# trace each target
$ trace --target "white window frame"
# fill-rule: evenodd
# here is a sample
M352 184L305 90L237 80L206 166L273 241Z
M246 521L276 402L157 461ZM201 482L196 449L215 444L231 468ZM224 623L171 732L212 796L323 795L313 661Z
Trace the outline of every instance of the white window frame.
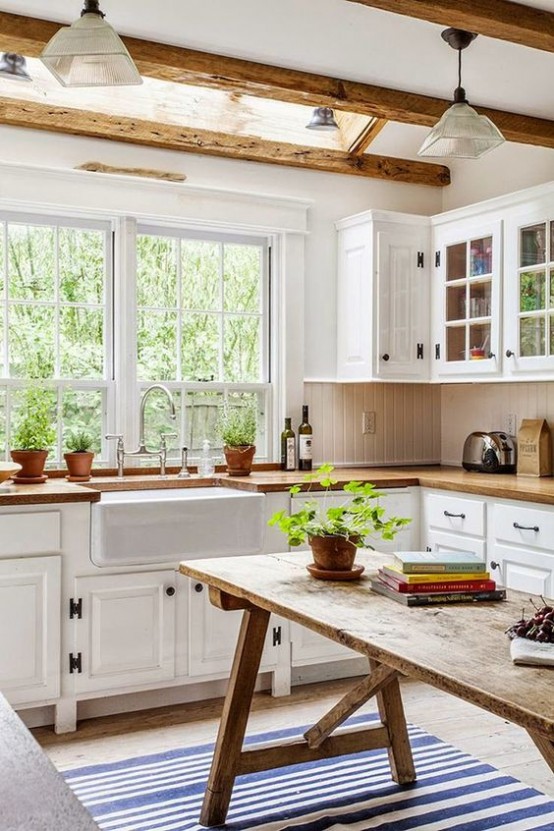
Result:
M102 420L101 453L95 461L100 464L108 462L108 449L105 435L114 419L115 405L114 362L113 358L114 306L113 300L114 282L114 222L94 218L77 218L58 213L41 213L0 210L0 222L7 227L10 223L48 227L54 227L57 239L59 227L103 232L105 236L105 280L103 304L75 303L60 300L58 264L56 255L56 275L54 300L39 302L22 299L11 300L9 296L8 246L4 244L4 257L2 265L6 279L5 284L6 292L1 304L5 309L3 332L3 350L6 361L6 371L9 372L9 355L8 350L9 328L6 324L8 320L8 310L11 305L47 306L55 309L57 324L61 307L74 307L104 310L104 377L96 379L68 379L59 376L60 339L55 337L55 350L56 374L54 378L43 380L44 385L56 392L57 402L57 443L59 458L49 457L48 462L49 467L62 465L63 457L63 427L61 415L63 394L65 390L79 391L96 390L102 392ZM0 386L6 389L5 411L6 415L6 445L9 453L10 446L11 426L9 417L11 406L11 394L28 386L32 379L16 378L0 375Z

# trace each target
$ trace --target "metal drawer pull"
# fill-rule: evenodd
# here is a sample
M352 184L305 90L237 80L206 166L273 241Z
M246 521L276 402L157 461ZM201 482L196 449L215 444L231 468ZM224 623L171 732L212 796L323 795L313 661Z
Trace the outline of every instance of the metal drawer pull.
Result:
M457 513L452 513L446 510L445 509L444 514L447 518L448 517L465 519L466 515L463 513L455 514Z
M537 533L540 531L539 526L524 526L514 521L513 526L513 527L520 530L531 530Z

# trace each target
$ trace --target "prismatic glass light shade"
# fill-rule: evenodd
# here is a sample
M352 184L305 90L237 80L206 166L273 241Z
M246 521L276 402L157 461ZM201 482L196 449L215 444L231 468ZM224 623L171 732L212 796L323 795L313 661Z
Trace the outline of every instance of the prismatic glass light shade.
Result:
M441 33L442 38L454 49L458 50L458 85L454 93L454 102L442 116L426 138L418 152L419 156L446 158L465 158L476 159L503 143L505 140L501 133L489 118L480 114L468 104L461 80L462 50L468 47L477 35L463 30L448 28Z
M136 85L142 83L142 79L128 51L119 36L98 12L85 13L69 27L62 27L52 38L46 46L41 56L41 60L61 84L67 87L82 87Z
M339 126L335 120L333 109L328 107L318 107L314 109L310 122L306 126L307 129L323 131L329 131L338 130Z
M446 111L426 138L418 152L419 156L462 158L478 158L501 144L505 141L501 133L488 117L481 115L466 102L454 103L447 111Z

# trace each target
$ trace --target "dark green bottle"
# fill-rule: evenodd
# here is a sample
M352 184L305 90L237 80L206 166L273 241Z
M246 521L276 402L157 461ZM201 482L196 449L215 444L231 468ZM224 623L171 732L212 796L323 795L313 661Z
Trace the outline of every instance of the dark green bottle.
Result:
M291 426L291 418L285 418L285 426L283 431L281 434L281 469L292 471L296 469L296 438Z

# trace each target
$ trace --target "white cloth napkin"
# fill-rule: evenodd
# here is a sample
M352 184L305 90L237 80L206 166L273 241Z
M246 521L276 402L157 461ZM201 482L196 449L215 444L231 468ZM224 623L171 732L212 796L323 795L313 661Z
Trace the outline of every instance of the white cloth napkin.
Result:
M510 649L511 657L514 664L544 666L554 666L554 644L550 643L539 643L525 638L517 637L511 640Z

